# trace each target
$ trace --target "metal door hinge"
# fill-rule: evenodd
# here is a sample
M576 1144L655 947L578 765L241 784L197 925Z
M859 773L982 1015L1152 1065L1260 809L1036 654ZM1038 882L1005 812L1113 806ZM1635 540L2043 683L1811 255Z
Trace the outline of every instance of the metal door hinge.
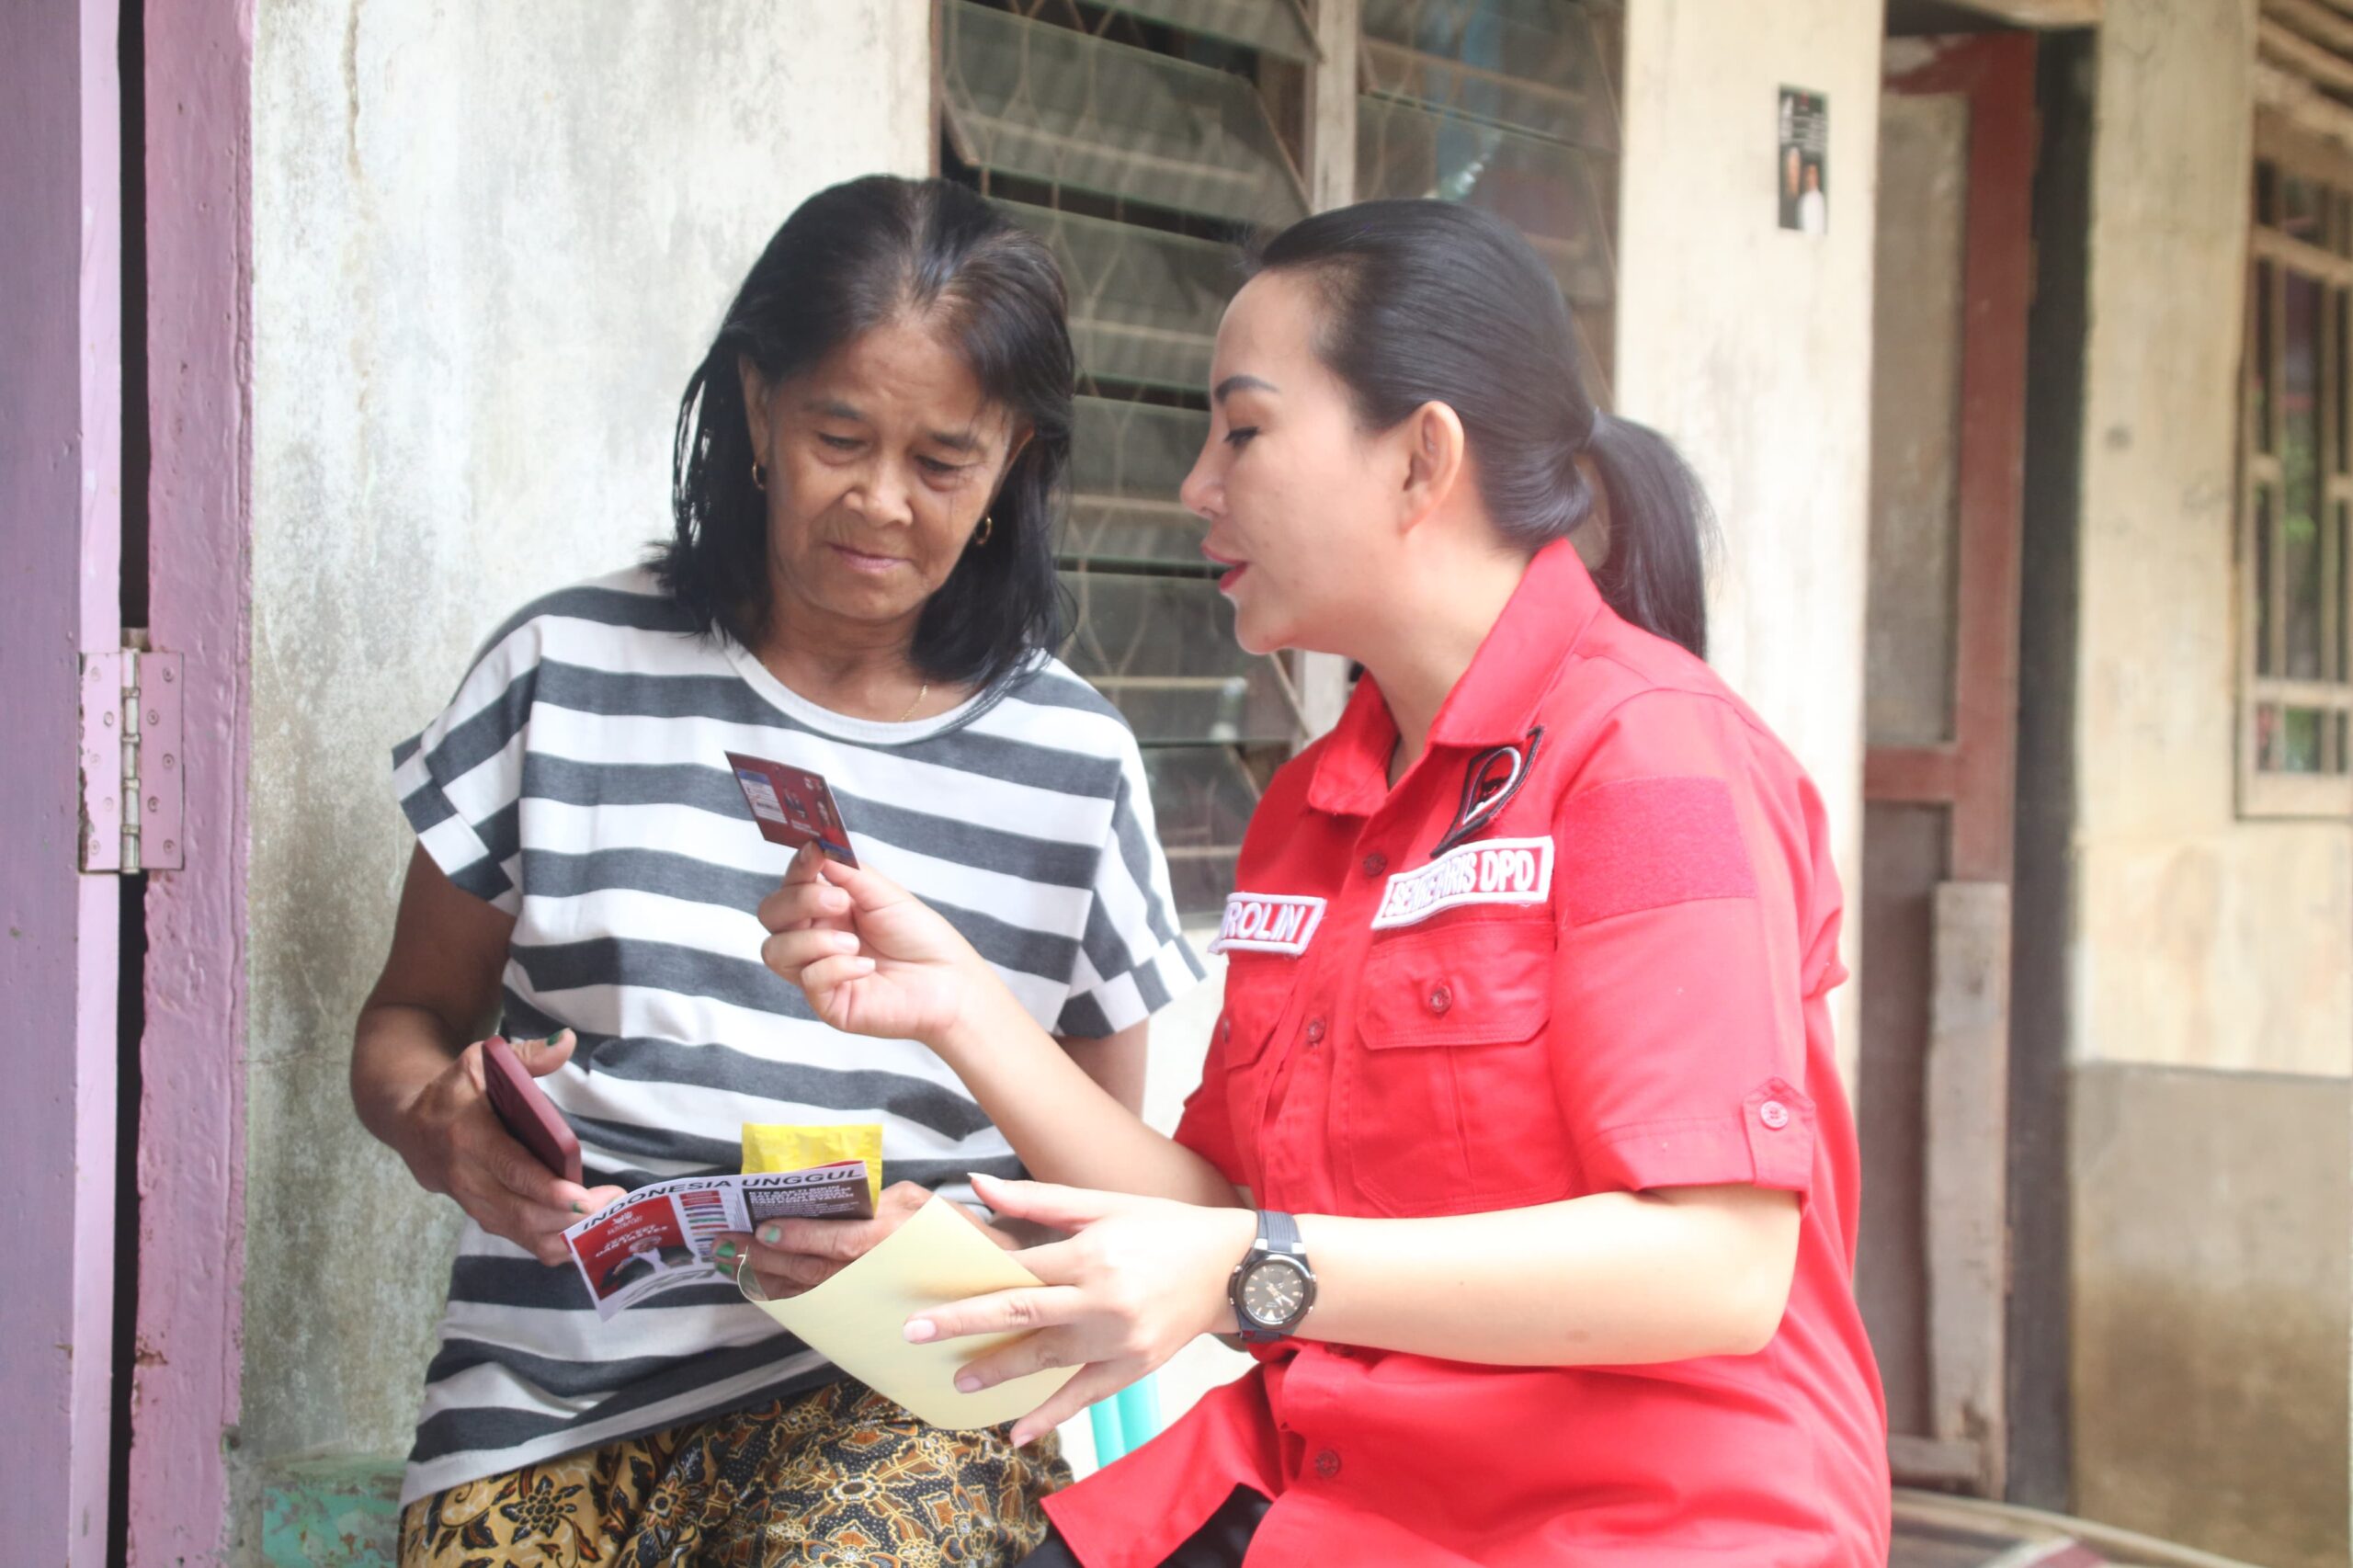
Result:
M126 873L180 869L183 863L182 655L147 650L144 631L127 631L122 650L83 655L81 673L81 741L78 765L81 782L80 867L84 871Z

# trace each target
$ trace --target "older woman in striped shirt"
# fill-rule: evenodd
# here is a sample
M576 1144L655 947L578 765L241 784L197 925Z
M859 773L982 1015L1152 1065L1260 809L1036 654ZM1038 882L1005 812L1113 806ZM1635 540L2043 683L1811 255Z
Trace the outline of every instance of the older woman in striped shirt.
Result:
M744 1122L880 1122L889 1187L873 1222L840 1221L806 1254L779 1256L772 1289L807 1288L883 1236L935 1190L969 1201L965 1173L1019 1174L1011 1148L955 1076L921 1045L841 1036L762 964L756 908L790 860L745 816L723 753L755 753L824 775L843 804L860 856L947 914L1078 1062L1132 1108L1141 1098L1146 1019L1200 973L1176 929L1138 747L1118 712L1049 654L1060 636L1050 510L1068 458L1074 375L1061 278L1043 247L959 187L874 177L821 192L787 221L751 271L682 402L676 452L674 535L649 563L551 594L491 636L444 712L394 755L400 802L417 835L389 958L358 1023L351 1084L365 1125L467 1215L404 1493L404 1564L593 1561L830 1562L858 1544L910 1563L1012 1562L1044 1534L1037 1499L1067 1474L1051 1449L1015 1450L1001 1433L941 1433L846 1379L723 1285L681 1290L601 1323L559 1239L572 1221L635 1186L734 1165ZM503 1131L485 1101L479 1042L494 1024L522 1053L583 1145L585 1185L551 1176Z

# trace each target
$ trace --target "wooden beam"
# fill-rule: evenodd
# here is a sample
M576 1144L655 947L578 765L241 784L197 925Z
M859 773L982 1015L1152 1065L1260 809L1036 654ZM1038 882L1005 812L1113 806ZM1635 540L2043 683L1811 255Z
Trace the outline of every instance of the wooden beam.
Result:
M1951 882L1937 887L1933 905L1932 977L1924 1120L1927 1131L1923 1201L1927 1235L1932 1419L1937 1438L1975 1446L1979 1468L1972 1480L1984 1496L2001 1496L2004 1474L2006 1311L2008 1292L2006 1177L2011 898L2006 882Z
M1975 1483L1980 1473L1980 1446L1975 1443L1892 1433L1887 1441L1891 1468L1899 1483L1936 1486Z
M1348 204L1355 199L1361 0L1314 0L1309 16L1320 59L1310 71L1307 151L1310 210L1319 211ZM1350 696L1349 660L1328 653L1305 653L1295 655L1296 690L1303 722L1302 745L1335 726Z
M2101 21L2102 0L1960 0L1967 8L2020 28L2051 29L2097 27Z
M2353 19L2316 0L2262 0L2262 13L2267 19L2274 19L2314 42L2341 55L2353 56Z
M2258 22L2257 36L2259 52L2308 79L2314 85L2353 93L2353 63L2291 31L2279 22L2267 17Z
M2278 65L2258 60L2253 68L2256 103L2299 131L2345 151L2353 153L2353 110L2323 94L2305 78Z
M1915 747L1874 746L1867 750L1864 793L1867 800L1875 803L1949 804L1955 799L1957 750L1949 744Z

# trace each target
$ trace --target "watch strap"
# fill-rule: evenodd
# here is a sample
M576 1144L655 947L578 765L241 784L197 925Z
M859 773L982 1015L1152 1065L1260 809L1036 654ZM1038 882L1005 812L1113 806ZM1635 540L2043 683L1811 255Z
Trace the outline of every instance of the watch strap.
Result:
M1304 1257L1304 1246L1295 1218L1286 1212L1261 1210L1258 1214L1258 1235L1254 1253L1280 1253L1298 1257Z

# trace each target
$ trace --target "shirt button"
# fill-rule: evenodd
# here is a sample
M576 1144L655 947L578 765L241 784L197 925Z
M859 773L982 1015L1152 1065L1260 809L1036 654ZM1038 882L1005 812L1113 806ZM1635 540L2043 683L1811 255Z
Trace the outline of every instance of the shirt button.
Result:
M1313 1045L1321 1040L1326 1032L1326 1027L1324 1019L1318 1017L1309 1019L1305 1028L1305 1036L1308 1042Z
M1221 1019L1219 1027L1219 1037L1222 1041L1230 1040L1233 1028L1230 1017Z
M1318 1475L1326 1480L1335 1479L1341 1470L1341 1459L1334 1449L1326 1449L1319 1451L1314 1458L1314 1467Z
M1433 987L1427 997L1427 1006L1434 1014L1445 1014L1450 1007L1453 1000L1450 988L1442 983Z
M1767 1129L1777 1131L1785 1129L1791 1119L1790 1112L1783 1103L1776 1099L1764 1102L1758 1109L1758 1117Z
M1388 862L1384 853L1373 852L1366 856L1362 862L1363 872L1368 877L1377 877L1385 871Z

